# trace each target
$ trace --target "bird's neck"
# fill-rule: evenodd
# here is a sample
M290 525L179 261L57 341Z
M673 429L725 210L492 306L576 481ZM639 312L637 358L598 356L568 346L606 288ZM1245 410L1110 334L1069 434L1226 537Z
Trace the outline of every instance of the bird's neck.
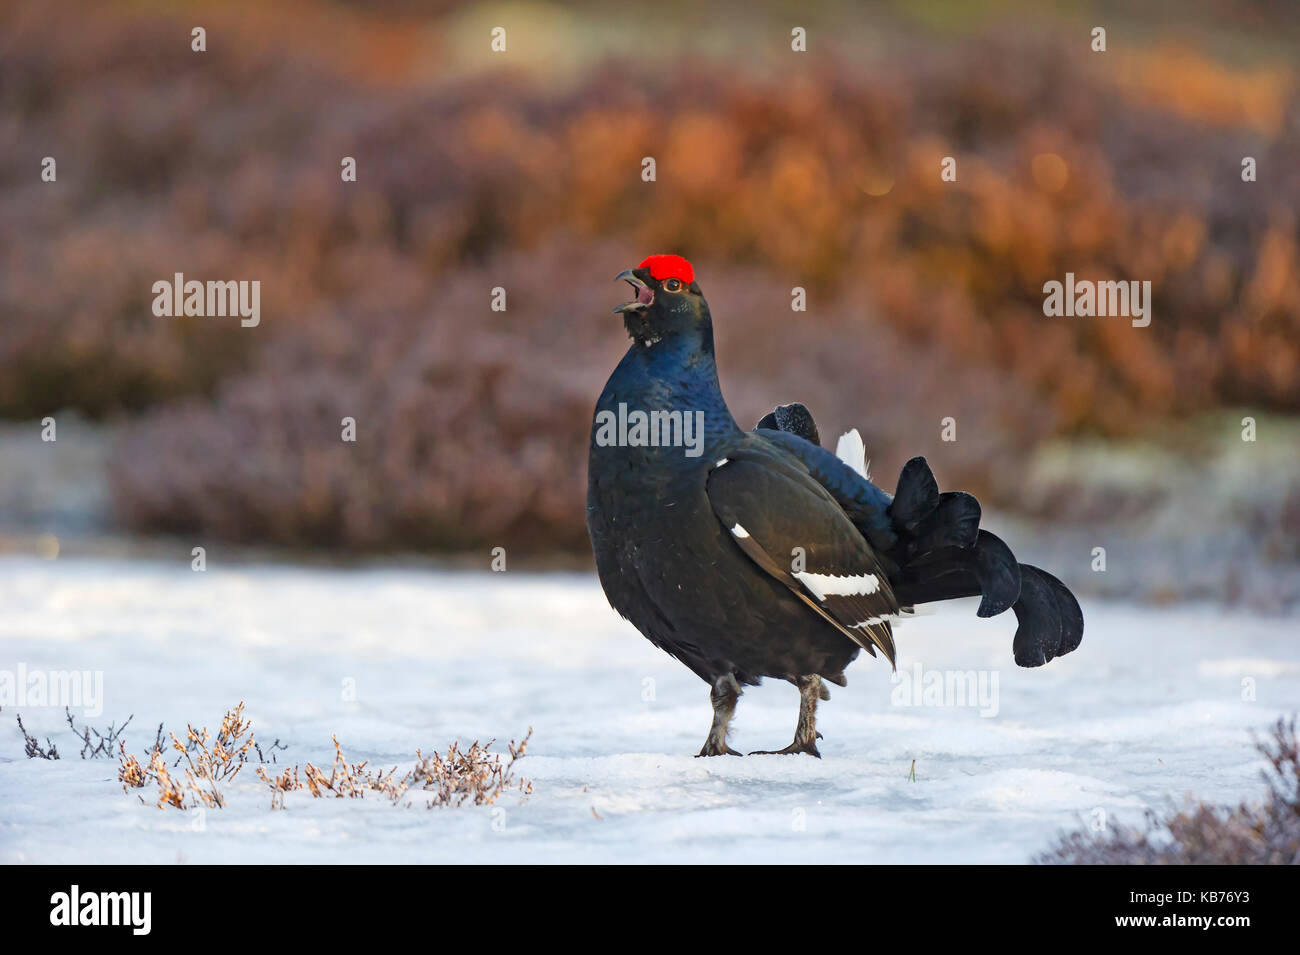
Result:
M652 344L634 343L627 356L645 385L640 391L652 410L703 412L706 432L712 439L730 437L740 431L722 395L714 353L712 327L707 324L701 328L668 336Z

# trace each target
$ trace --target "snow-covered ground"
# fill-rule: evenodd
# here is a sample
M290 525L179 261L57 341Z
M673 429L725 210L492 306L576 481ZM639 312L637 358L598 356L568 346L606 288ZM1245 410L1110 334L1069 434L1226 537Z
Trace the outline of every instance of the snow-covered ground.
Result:
M104 714L84 721L100 728L134 713L127 750L143 754L159 722L180 733L187 721L215 728L224 710L243 699L259 740L285 742L279 763L330 763L335 733L350 760L410 767L415 749L443 749L450 740L515 739L534 726L530 754L515 767L536 785L531 799L506 798L500 807L430 810L394 806L384 800L313 800L306 792L289 794L287 811L271 811L265 787L248 771L226 791L229 807L197 815L145 805L115 782L117 760L81 760L60 708L4 705L0 717L0 862L714 862L1023 862L1047 845L1055 831L1101 817L1137 822L1143 809L1188 794L1226 803L1260 794L1259 763L1248 734L1300 706L1300 661L1295 621L1237 616L1215 606L1160 610L1084 602L1087 632L1078 652L1035 671L1012 664L1013 615L978 621L972 600L947 604L899 629L899 670L973 671L985 680L986 706L903 705L885 664L863 657L819 714L824 759L773 756L695 759L711 716L705 684L650 645L609 609L593 576L324 569L253 565L193 572L184 553L172 565L98 559L0 559L0 671L103 671ZM779 748L792 737L798 694L789 684L769 682L742 697L732 741L740 749ZM14 713L38 736L51 735L64 756L59 762L25 758Z

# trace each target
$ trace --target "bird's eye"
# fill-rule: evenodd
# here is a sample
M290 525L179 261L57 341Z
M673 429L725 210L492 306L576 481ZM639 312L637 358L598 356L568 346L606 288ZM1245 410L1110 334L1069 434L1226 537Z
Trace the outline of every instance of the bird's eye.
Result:
M668 278L664 284L664 288L668 291L673 292L680 291L683 286L680 280L676 278Z

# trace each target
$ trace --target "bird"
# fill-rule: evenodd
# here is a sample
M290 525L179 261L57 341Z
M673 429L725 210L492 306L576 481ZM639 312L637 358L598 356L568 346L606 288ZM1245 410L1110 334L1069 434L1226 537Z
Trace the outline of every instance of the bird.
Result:
M980 527L979 500L961 491L943 493L923 456L906 462L892 496L870 481L862 441L855 429L840 440L835 454L822 447L813 415L798 402L778 406L749 431L739 427L723 397L718 377L711 312L689 261L677 254L655 254L615 277L631 286L632 300L616 307L632 342L596 401L589 449L586 519L600 584L612 607L646 637L708 683L713 714L700 756L743 755L728 744L728 733L742 690L767 678L786 680L798 688L800 703L793 742L781 749L749 754L819 754L816 720L817 704L830 698L826 683L846 686L845 668L864 651L897 667L893 624L921 603L980 595L979 617L1014 610L1019 623L1012 647L1016 664L1033 668L1078 648L1083 634L1083 614L1068 587L1043 570L1018 563L1006 543Z

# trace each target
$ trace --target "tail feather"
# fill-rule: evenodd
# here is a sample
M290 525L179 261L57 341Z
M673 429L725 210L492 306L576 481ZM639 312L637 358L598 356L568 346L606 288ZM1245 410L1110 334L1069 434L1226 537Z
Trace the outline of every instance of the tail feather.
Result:
M998 615L1010 608L1020 599L1022 584L1021 569L1009 547L998 536L980 529L975 550L976 574L980 581L982 598L976 615L985 618Z
M1051 582L1063 620L1063 634L1058 656L1067 654L1078 648L1081 644L1085 625L1081 606L1072 591L1057 578L1040 570Z
M928 552L902 567L899 572L899 582L893 587L900 604L924 603L979 595L982 601L976 615L983 617L995 616L1010 608L1020 597L1021 581L1020 568L1007 545L991 533L980 529L974 547L949 547Z
M1081 642L1084 625L1082 613L1076 598L1057 578L1031 565L1021 565L1022 588L1020 600L1013 607L1020 625L1013 641L1013 650L1017 664L1024 667L1040 666L1077 648Z
M1050 587L1030 568L1022 568L1021 598L1013 608L1019 624L1013 643L1013 651L1016 664L1022 667L1038 667L1053 659L1061 642L1062 624Z
M946 492L939 495L938 505L917 525L910 547L912 553L917 555L942 547L968 548L976 544L981 516L981 509L977 499L964 492Z
M796 402L779 406L760 419L755 428L783 431L795 434L815 445L820 445L821 439L814 419L806 407L800 403Z
M932 554L930 562L923 565L908 565L901 568L895 577L891 577L891 584L899 606L908 607L915 605L978 595L980 586L972 565L963 555L945 554Z
M895 496L890 511L896 524L910 532L939 505L939 494L937 482L924 457L919 456L907 461L900 475Z
M837 457L851 467L866 480L870 480L864 442L856 428L843 434L838 440L835 452Z

